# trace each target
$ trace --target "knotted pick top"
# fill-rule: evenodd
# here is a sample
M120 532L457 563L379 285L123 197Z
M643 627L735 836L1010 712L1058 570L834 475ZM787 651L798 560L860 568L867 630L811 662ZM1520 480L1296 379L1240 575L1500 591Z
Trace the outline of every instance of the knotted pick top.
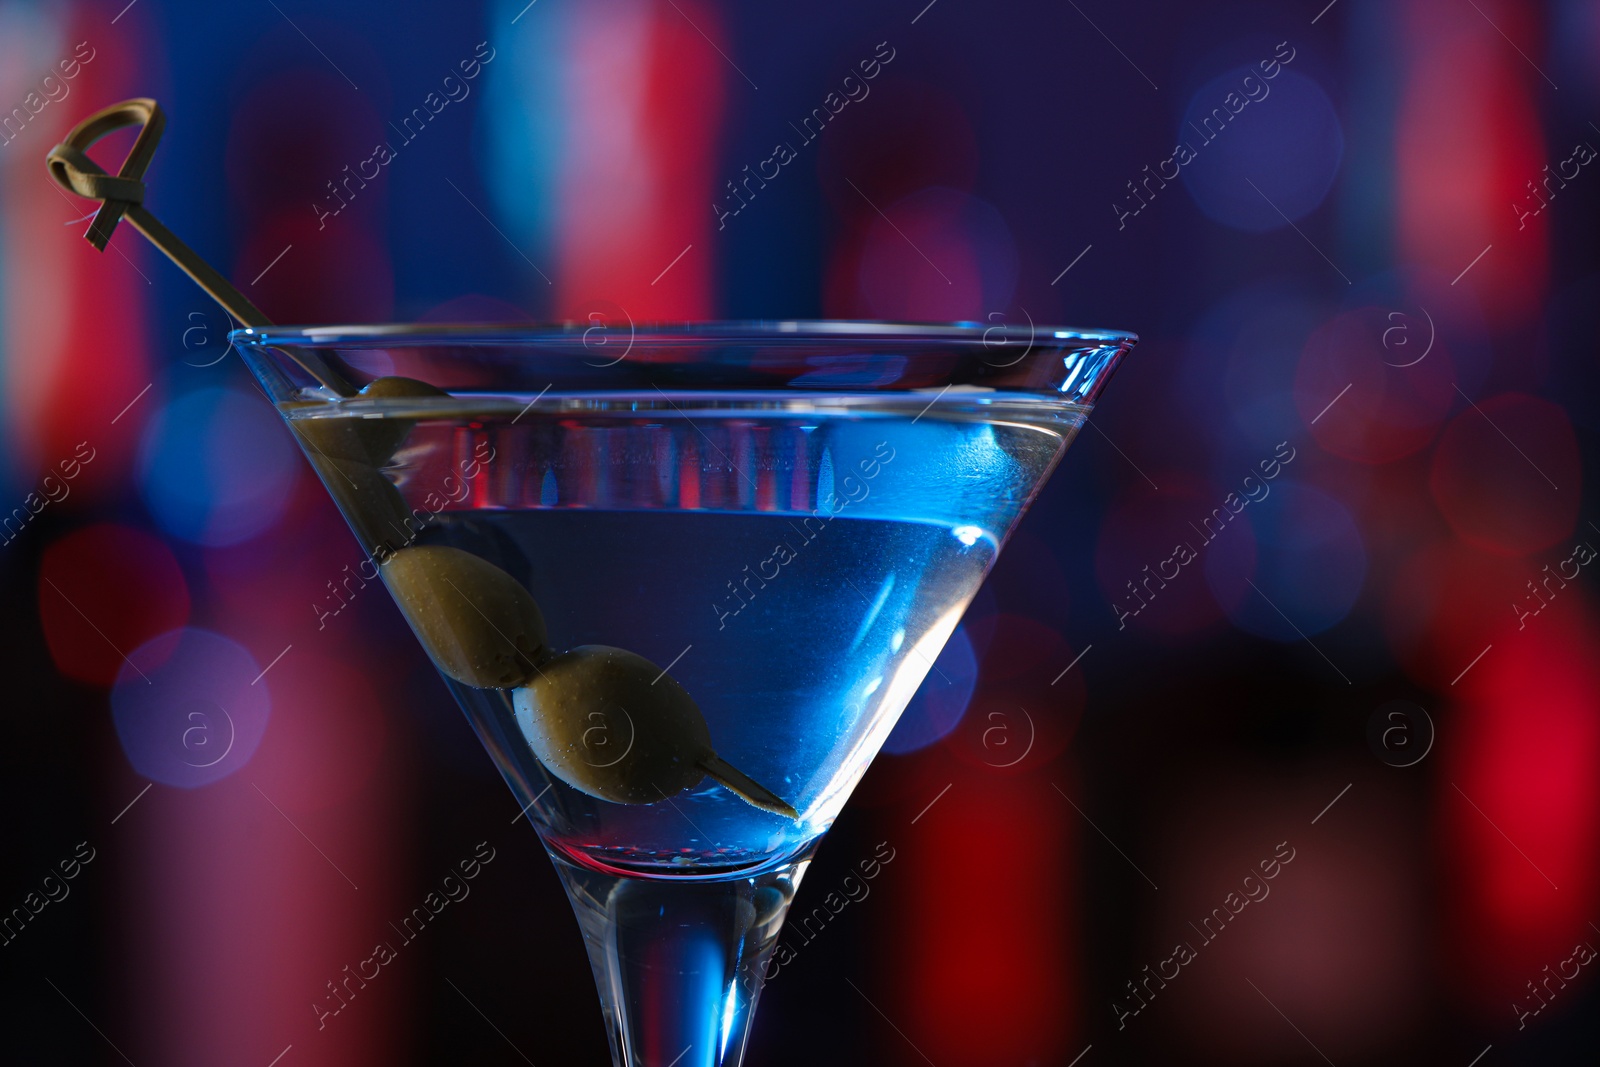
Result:
M167 228L144 206L146 187L142 180L165 128L165 115L154 98L132 98L102 109L78 124L46 157L51 177L64 189L79 196L102 202L85 237L98 250L103 252L118 224L125 218L241 324L254 327L271 325L271 320L223 276ZM87 154L87 149L106 135L129 126L141 126L137 140L115 176L108 173ZM355 393L353 386L312 352L296 349L290 356L321 384L344 397Z
M83 197L103 201L85 238L99 250L104 250L117 224L129 207L143 202L145 190L142 178L151 161L165 127L165 116L154 99L139 98L122 102L97 112L76 127L65 142L52 149L47 159L51 174L59 184ZM130 125L143 126L118 175L110 176L86 154L86 149L107 134Z

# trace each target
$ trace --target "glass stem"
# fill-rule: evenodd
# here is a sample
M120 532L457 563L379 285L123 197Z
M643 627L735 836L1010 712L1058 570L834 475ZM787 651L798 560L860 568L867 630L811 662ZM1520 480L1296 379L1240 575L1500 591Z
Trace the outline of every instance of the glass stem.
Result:
M595 976L616 1067L737 1067L741 1062L767 964L794 892L810 860L805 859L766 874L715 881L648 880L597 873L553 856L577 916Z

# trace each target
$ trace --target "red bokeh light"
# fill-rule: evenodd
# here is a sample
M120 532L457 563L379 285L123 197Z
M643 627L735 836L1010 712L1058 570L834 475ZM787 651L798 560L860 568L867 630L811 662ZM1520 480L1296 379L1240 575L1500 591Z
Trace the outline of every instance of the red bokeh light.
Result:
M1507 624L1515 632L1515 605L1528 594L1526 584L1534 572L1522 561L1486 552L1455 540L1444 540L1423 546L1393 569L1384 607L1384 624L1389 643L1401 667L1418 682L1444 692Z
M1456 399L1455 371L1444 339L1437 339L1428 354L1410 366L1395 366L1418 358L1412 351L1385 346L1391 330L1413 327L1397 325L1390 312L1376 307L1365 307L1341 314L1312 334L1302 351L1295 382L1295 405L1312 435L1326 451L1366 464L1393 461L1428 445Z
M359 671L302 646L285 653L285 664L293 668L272 675L273 712L271 724L256 757L253 779L285 810L294 814L318 811L339 805L366 790L385 750L389 731L385 703Z
M186 625L190 612L190 594L181 568L166 544L149 533L123 525L100 524L76 530L50 545L43 553L37 594L40 619L52 660L61 674L89 684L110 687L124 663L123 655L159 634Z
M115 45L103 38L105 14L82 5L68 5L61 15L62 41L84 41L94 53L72 82L72 100L41 111L28 130L34 148L10 147L10 165L0 169L0 203L6 204L0 328L0 346L7 356L0 374L6 418L4 436L8 465L35 484L77 453L81 441L94 450L95 460L83 465L61 507L73 508L125 492L142 420L155 409L161 390L149 356L147 315L156 255L130 225L120 225L103 254L79 237L88 221L63 226L95 208L92 202L67 193L43 176L43 157L50 144L63 140L87 102L103 103L149 91L140 56L151 40L136 24L117 27L123 34ZM90 155L115 174L132 143L132 131L119 131L93 147ZM45 57L32 56L28 65L43 64Z
M1436 789L1440 838L1449 870L1446 914L1452 932L1444 938L1458 965L1450 970L1469 1000L1495 1012L1509 1030L1513 1017L1505 1005L1516 997L1538 1007L1524 985L1568 955L1575 941L1593 939L1589 923L1600 879L1600 747L1600 671L1593 654L1600 640L1591 609L1581 590L1572 587L1561 594L1566 598L1520 633L1505 626L1493 634L1493 647L1459 684L1460 697L1441 742L1442 766Z
M603 5L575 8L563 61L569 135L557 150L560 158L553 281L557 317L582 318L599 298L625 307L636 321L706 318L711 312L717 205L727 212L743 203L724 183L746 175L720 173L715 149L730 75L717 54L731 48L722 13L708 5L683 0L676 8L640 9Z
M872 211L850 183L870 179L879 203L891 203L924 187L939 186L964 191L973 190L979 167L976 139L970 119L958 100L942 90L922 83L889 77L869 83L871 104L827 132L829 137L819 139L816 165L825 195L837 212L847 217Z
M893 964L889 1011L918 1047L937 1049L939 1067L991 1067L996 1063L1067 1062L1069 1042L1077 1028L1076 932L1070 920L1076 909L1070 859L1077 837L1073 811L1048 783L1035 777L1007 777L951 766L950 790L905 833L892 840L898 859L885 873L891 885L914 887L896 911L894 947L883 956ZM997 878L990 864L979 862L971 850L1028 864L1026 877ZM893 1033L882 1044L898 1043L897 1062L920 1062Z
M1398 244L1402 259L1431 265L1477 292L1491 321L1516 322L1536 311L1548 287L1549 212L1544 212L1521 224L1514 206L1530 200L1527 184L1544 178L1543 166L1566 155L1548 155L1540 133L1543 126L1529 87L1541 78L1504 44L1506 40L1536 41L1543 34L1531 5L1498 4L1493 9L1499 33L1484 33L1483 26L1441 14L1439 4L1410 4L1409 71L1394 126Z
M279 321L306 322L383 322L393 318L394 302L393 267L385 241L351 214L327 220L323 229L305 208L285 209L262 220L242 246L235 275L261 279L252 294Z
M1008 307L1015 282L1016 254L1012 238L997 210L985 202L951 189L928 188L887 206L867 227L857 268L860 291L871 316L895 321L928 322L982 319L988 311Z

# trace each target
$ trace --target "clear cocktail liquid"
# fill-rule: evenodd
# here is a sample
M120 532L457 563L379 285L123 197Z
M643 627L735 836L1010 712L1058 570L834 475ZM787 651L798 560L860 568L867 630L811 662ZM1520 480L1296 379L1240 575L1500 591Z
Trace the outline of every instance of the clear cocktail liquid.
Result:
M826 830L930 667L1000 549L995 531L1007 531L1081 424L1082 412L1029 397L984 391L941 397L747 397L717 393L372 400L294 407L291 418L412 419L415 425L386 469L414 515L414 544L445 544L484 557L525 585L543 610L553 651L590 643L617 646L647 657L674 677L699 703L718 754L795 806L799 823L754 807L711 779L654 804L626 805L595 799L549 774L532 754L509 692L448 683L552 851L590 870L661 877L726 877L768 869L799 856ZM612 723L612 735L584 739L597 760L627 752L629 730Z

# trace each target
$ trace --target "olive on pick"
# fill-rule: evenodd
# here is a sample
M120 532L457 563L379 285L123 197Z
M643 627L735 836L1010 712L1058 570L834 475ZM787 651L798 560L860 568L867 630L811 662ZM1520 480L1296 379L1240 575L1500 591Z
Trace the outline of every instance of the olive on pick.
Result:
M515 691L513 699L517 721L536 756L547 769L577 790L598 798L625 804L653 803L690 788L708 774L751 804L794 820L799 816L793 807L716 755L703 714L683 687L647 659L622 649L598 645L580 646L541 662L536 676Z
M310 460L329 492L357 535L365 552L380 559L387 546L407 544L414 538L419 525L396 485L379 469L363 461L328 456L310 452Z
M355 418L346 416L290 420L310 459L369 554L377 555L381 545L407 545L416 535L414 516L399 491L380 468L388 464L412 427L413 420L388 418ZM386 399L449 395L426 383L403 377L382 377L368 384L355 399Z
M414 424L414 420L402 418L350 420L357 435L361 437L373 462L379 466L387 464L404 441ZM395 399L449 396L446 392L419 380L396 376L377 378L361 390L358 399Z
M431 659L441 671L454 680L478 688L510 688L523 684L538 671L538 660L548 654L544 619L534 598L506 571L468 552L446 546L426 545L403 547L381 562L380 574Z
M387 465L414 425L413 419L386 417L364 418L345 416L293 420L312 453L331 459L353 460L377 467ZM345 403L357 400L380 400L448 396L449 394L422 381L398 376L376 378L354 396L345 399Z

